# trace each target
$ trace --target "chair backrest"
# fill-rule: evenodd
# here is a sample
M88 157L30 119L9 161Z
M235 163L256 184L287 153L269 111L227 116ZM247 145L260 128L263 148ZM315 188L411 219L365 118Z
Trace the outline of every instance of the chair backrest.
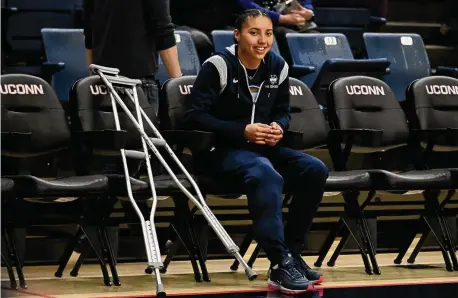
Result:
M41 78L23 74L9 74L1 76L0 92L1 96L1 107L2 111L1 120L1 128L2 132L19 133L31 133L31 138L26 151L32 155L37 155L46 153L67 147L70 137L70 133L65 113L51 86Z
M177 45L179 61L181 70L184 75L197 75L201 68L201 65L195 45L190 33L187 31L179 30L175 30L175 37ZM159 69L157 74L157 78L162 85L169 77L162 60L161 60L159 56Z
M6 40L12 51L20 53L36 53L40 54L42 49L40 29L45 27L58 28L75 28L75 16L76 0L42 0L38 1L18 0L8 0L6 4L7 8L14 8L14 11L9 12L7 16L6 25L7 29ZM30 57L24 57L27 59Z
M110 94L101 80L99 76L89 76L78 81L72 89L70 99L70 106L71 126L72 132L99 130L116 130L115 121ZM141 138L140 134L128 116L118 104L117 109L121 129L129 132L126 142L126 149L137 149L142 148ZM136 87L140 106L145 112L153 124L156 120L154 111L140 87ZM115 89L123 101L136 119L137 117L135 106L124 89L115 87ZM145 131L148 135L153 136L152 131L143 119Z
M159 113L161 129L166 130L183 129L182 124L186 110L186 98L190 95L192 87L197 76L183 76L169 81L163 86L159 106Z
M311 91L304 83L297 79L289 77L290 87L291 124L290 124L289 131L301 132L303 136L302 142L303 148L301 149L310 149L325 145L326 146L329 127L324 115L320 107Z
M68 101L71 88L76 81L89 75L87 64L83 29L57 29L43 28L41 31L44 45L48 62L55 63L63 62L65 65L64 69L54 74L52 81L52 85L55 90L58 97L61 101Z
M411 82L417 79L429 76L431 72L430 62L421 36L417 34L372 33L364 33L364 40L368 58L386 58L391 62L390 67L390 73L385 76L383 80L391 87L395 94L398 101L405 101L405 91Z
M409 122L412 128L417 128L426 130L431 129L458 128L458 79L442 76L433 76L421 79L413 82L409 87L407 93L407 99L404 108L408 117ZM443 143L444 140L438 139L439 145L445 145L450 146L450 143ZM458 140L456 140L453 145L458 147Z
M225 48L229 47L234 44L234 31L230 30L213 30L211 33L214 46L214 52L216 53L224 51ZM274 39L271 51L275 52L276 54L280 55L280 51L277 43L275 37Z
M382 81L375 78L360 76L353 76L339 79L332 83L329 89L328 100L328 111L329 119L336 128L341 129L382 129L383 131L380 143L381 147L401 146L407 143L409 134L408 124L404 113L400 105L389 86Z
M312 87L313 83L318 75L323 64L328 60L337 58L348 59L354 59L349 43L344 34L313 34L291 33L287 33L286 38L289 46L292 63L296 65L305 65L315 67L315 72L301 78L301 81L307 84L308 87Z

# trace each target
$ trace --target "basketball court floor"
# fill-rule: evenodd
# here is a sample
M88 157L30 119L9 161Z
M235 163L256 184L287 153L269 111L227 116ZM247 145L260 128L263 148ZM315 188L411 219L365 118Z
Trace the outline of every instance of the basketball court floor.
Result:
M394 298L401 297L429 298L438 297L458 297L458 272L446 272L440 252L421 252L417 258L415 265L404 263L396 266L393 262L397 254L378 254L378 260L382 271L382 275L367 275L364 271L360 255L340 255L335 267L331 268L324 265L320 270L325 276L325 282L312 293L308 293L301 296L317 298L374 297ZM103 284L99 264L83 264L77 277L68 275L79 254L75 253L62 278L53 277L57 266L28 266L24 268L28 284L28 289L10 290L6 270L2 267L2 297L84 298L95 297L100 298L123 297L155 297L155 277L144 273L145 263L123 263L117 264L122 286L107 287ZM267 273L268 261L260 257L253 267L259 275L256 281L248 281L243 271L234 272L230 270L231 260L211 260L207 261L211 282L195 282L190 262L186 261L173 261L166 273L162 275L167 295L177 297L286 297L286 295L267 291ZM306 256L305 260L312 265L317 256Z

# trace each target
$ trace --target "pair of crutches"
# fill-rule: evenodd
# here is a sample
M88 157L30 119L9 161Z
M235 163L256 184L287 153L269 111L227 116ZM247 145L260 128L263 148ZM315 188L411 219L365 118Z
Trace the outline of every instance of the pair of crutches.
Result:
M141 85L141 81L118 76L120 70L92 64L88 67L92 73L100 76L102 81L106 86L111 99L112 106L116 129L121 131L117 109L118 104L133 123L140 134L142 139L143 152L120 149L125 175L128 197L140 220L143 234L148 262L146 271L155 274L156 282L156 291L158 296L166 296L165 289L161 281L160 270L163 265L154 222L154 218L158 200L156 194L148 149L150 149L158 159L171 177L180 189L199 209L222 242L229 253L233 254L243 267L249 280L255 280L257 275L247 264L239 253L239 249L207 205L197 185L186 169L180 161L143 110L140 106L138 99L137 86ZM146 221L133 196L126 157L138 158L144 158L146 162L147 170L153 201L149 220ZM198 198L194 197L180 182L159 152L157 147L163 148L167 151L194 188ZM127 95L134 104L136 109L136 118L127 107L114 88L114 85L125 89ZM143 122L144 120L151 129L156 137L151 139L145 132Z

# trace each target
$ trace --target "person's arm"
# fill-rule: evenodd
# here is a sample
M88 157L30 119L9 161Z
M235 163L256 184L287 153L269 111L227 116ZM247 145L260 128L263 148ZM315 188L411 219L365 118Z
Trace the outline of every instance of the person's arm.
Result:
M221 90L219 73L215 66L210 62L206 62L202 67L193 85L189 99L186 100L186 107L185 120L186 126L190 129L201 130L215 133L226 138L230 138L236 140L243 140L246 125L232 121L224 121L213 116L210 112L214 103L220 95L220 90Z
M301 5L303 7L310 10L314 11L314 9L313 5L312 0L299 0L299 2Z
M86 49L87 63L90 64L92 63L92 26L93 4L93 0L84 0L83 5L84 30L83 28L83 30L85 38L85 45Z
M283 133L287 131L291 120L290 109L290 96L289 89L290 85L289 82L288 69L289 69L288 65L285 61L284 64L283 69L280 76L280 83L274 106L272 112L272 117L271 115L272 122L276 122L282 129Z
M149 33L155 37L156 47L167 70L170 78L181 76L181 72L174 33L174 26L170 14L169 0L144 0L144 6L145 18Z

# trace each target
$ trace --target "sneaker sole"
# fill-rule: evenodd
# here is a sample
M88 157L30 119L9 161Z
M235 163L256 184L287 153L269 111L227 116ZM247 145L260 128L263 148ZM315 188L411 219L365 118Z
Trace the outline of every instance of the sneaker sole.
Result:
M314 289L313 285L311 284L308 285L307 289L301 290L293 290L285 288L281 285L269 279L268 282L268 287L273 290L280 291L285 294L291 295L295 295L313 291Z
M324 280L324 276L320 276L320 278L318 280L312 281L313 285L318 285L324 282L325 278Z

